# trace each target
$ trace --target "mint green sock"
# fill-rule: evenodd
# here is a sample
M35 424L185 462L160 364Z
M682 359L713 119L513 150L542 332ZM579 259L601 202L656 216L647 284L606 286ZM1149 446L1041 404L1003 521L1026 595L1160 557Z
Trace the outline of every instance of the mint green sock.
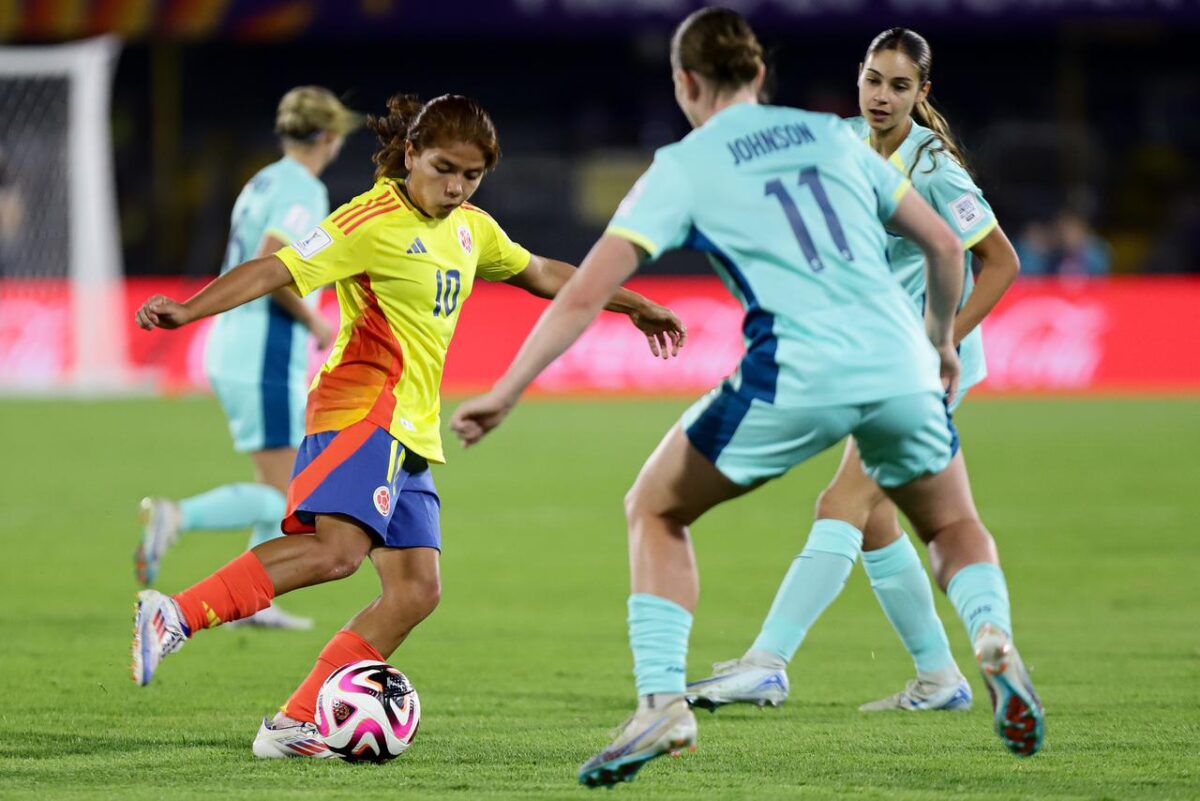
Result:
M267 484L241 483L223 486L184 500L179 503L182 518L181 531L222 530L233 530L255 527L259 525L275 527L276 532L286 509L286 500L282 493Z
M770 653L789 663L813 624L844 588L862 544L862 533L850 524L839 520L824 519L815 521L803 551L795 558L780 587L760 632L750 650Z
M628 601L628 619L630 642L634 658L634 671L639 697L654 694L683 694L686 688L686 662L692 614L675 602L649 594L632 594Z
M897 541L881 549L863 552L864 567L880 605L910 654L919 673L931 673L954 667L955 663L944 627L936 612L931 586L919 556L909 537L905 534Z
M963 568L952 577L947 589L947 594L967 628L972 642L976 639L980 627L988 622L1012 636L1011 611L1005 578L999 566L988 563L976 563Z
M250 550L264 543L278 538L284 536L280 526L280 521L284 515L281 513L280 518L270 523L258 523L254 525L247 549Z

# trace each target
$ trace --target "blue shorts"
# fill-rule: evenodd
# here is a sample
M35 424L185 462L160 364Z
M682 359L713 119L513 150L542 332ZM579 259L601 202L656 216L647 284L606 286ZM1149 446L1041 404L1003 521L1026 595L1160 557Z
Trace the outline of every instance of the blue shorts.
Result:
M233 380L210 376L210 383L227 418L235 450L240 453L248 453L277 448L297 448L304 438L306 405L308 385L300 381L257 382Z
M934 392L910 394L870 403L817 407L779 407L739 393L728 382L691 406L680 421L690 442L728 478L741 486L753 486L777 477L849 436L855 436L867 475L884 487L901 486L922 476L943 471L958 450L958 436L943 398Z
M441 548L440 519L440 500L428 465L423 458L411 453L387 431L366 420L345 429L306 436L300 446L288 494L288 505L282 528L285 534L314 533L317 514L333 514L349 516L376 535L383 545L394 548Z

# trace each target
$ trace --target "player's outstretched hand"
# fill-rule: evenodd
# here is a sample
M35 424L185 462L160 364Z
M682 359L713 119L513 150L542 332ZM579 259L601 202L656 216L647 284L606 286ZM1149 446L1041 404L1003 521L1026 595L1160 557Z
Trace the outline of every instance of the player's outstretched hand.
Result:
M459 406L452 417L450 426L466 448L479 442L486 434L500 425L516 403L493 392L466 401Z
M634 325L646 335L651 352L656 357L667 359L677 355L686 342L687 336L686 328L674 312L667 308L650 302L646 307L630 314L629 316Z
M187 324L191 321L191 314L184 305L162 295L155 295L149 299L141 306L136 315L136 321L139 327L146 330L153 330L154 328L175 329Z

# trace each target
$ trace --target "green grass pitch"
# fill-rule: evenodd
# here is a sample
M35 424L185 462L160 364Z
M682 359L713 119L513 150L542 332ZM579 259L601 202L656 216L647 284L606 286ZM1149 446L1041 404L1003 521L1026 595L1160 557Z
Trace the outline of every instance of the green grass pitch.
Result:
M530 402L476 451L450 447L451 463L435 473L444 501L444 601L392 660L412 677L425 707L421 732L410 754L384 767L254 760L249 747L260 718L284 700L328 637L377 591L369 563L352 579L286 596L284 607L319 621L313 633L211 630L167 661L151 688L135 689L128 668L137 500L146 493L181 496L250 476L249 461L232 453L214 400L0 403L0 534L4 569L0 590L0 798L544 799L586 797L574 773L631 709L633 689L624 620L628 573L620 498L683 402ZM982 702L970 714L860 715L856 705L899 689L911 667L859 569L792 664L793 698L780 710L732 709L700 717L700 752L684 760L657 760L615 795L640 799L1119 799L1200 797L1200 472L1200 401L988 400L968 403L959 419L981 511L997 537L1012 590L1017 637L1049 712L1045 753L1024 762L1007 755L991 731L985 691L974 670L962 626L942 597L939 604L958 657ZM837 461L828 453L781 480L708 516L694 530L704 583L689 656L691 676L703 676L712 661L737 656L751 640L782 575L807 534L814 500ZM159 588L177 592L238 554L245 533L187 536L165 563Z

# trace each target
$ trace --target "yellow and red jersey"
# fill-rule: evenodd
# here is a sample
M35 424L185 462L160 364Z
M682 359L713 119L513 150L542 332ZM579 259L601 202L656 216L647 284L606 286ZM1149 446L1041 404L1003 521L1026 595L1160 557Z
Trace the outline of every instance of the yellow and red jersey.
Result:
M446 355L462 306L471 293L476 275L490 281L503 281L523 271L532 255L513 241L487 213L466 203L444 219L429 218L409 201L396 180L380 179L373 188L335 211L305 238L277 252L303 296L326 284L335 284L341 312L341 328L331 355L313 381L308 400L306 434L341 430L365 418L385 429L408 448L433 462L444 462L440 431L440 386Z

